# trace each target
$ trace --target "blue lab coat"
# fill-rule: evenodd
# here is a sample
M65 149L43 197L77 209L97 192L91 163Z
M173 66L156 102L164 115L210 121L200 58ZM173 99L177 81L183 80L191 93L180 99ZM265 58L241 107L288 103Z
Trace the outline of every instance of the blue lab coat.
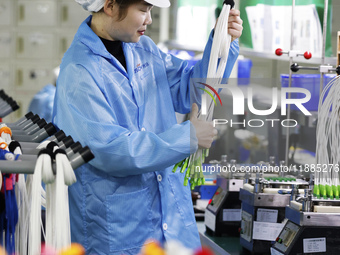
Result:
M32 98L28 110L33 112L34 114L38 114L40 118L44 118L45 119L47 123L52 122L52 117L53 105L55 94L56 88L53 84L49 84L45 86Z
M183 186L184 174L172 173L173 165L193 153L198 148L195 130L189 120L177 125L175 112L189 113L192 101L200 101L200 90L193 88L190 94L190 78L206 77L212 40L211 34L202 60L192 68L187 68L186 62L160 51L151 39L143 35L138 43L122 43L127 65L127 70L108 52L97 35L90 29L91 15L80 26L70 47L64 56L58 81L53 114L56 126L81 143L90 147L95 156L93 160L76 170L77 182L69 188L69 198L72 242L78 242L84 246L88 254L137 254L147 239L155 239L162 243L175 238L191 249L201 246L193 212L190 188ZM238 55L238 41L231 43L228 66L224 76L228 76Z

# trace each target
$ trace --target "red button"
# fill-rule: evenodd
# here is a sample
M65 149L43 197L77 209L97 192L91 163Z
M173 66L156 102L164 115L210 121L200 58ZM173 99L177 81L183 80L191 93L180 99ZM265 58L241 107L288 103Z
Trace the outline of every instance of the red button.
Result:
M282 54L282 50L283 49L279 48L277 49L276 49L275 53L277 56L281 56L283 53Z
M312 53L307 51L304 53L305 60L306 59L310 59L312 57Z

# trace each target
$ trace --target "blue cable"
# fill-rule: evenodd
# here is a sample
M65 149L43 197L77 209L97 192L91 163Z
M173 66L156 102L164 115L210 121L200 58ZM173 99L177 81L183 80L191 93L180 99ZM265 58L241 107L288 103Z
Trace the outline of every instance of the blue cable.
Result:
M12 184L13 186L11 190L7 190L6 184L7 178L10 178L10 175L6 174L3 177L3 182L5 197L5 208L4 212L0 216L0 230L5 228L5 244L6 250L8 254L15 254L15 227L18 221L18 210L16 198L15 193L15 180ZM4 150L0 150L0 160L6 160L5 155L8 153L12 153ZM0 244L3 245L3 241L0 237ZM18 155L14 158L17 159Z

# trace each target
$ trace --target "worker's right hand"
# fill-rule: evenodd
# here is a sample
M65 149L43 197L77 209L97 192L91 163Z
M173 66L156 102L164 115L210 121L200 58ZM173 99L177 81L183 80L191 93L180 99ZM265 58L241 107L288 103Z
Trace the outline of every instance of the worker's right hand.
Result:
M202 148L206 149L210 148L213 141L214 136L218 135L217 134L217 130L214 128L212 123L197 119L198 112L198 108L197 104L194 103L192 106L192 110L190 116L190 120L193 125L195 128L196 132L196 136L198 140L198 144L200 148Z

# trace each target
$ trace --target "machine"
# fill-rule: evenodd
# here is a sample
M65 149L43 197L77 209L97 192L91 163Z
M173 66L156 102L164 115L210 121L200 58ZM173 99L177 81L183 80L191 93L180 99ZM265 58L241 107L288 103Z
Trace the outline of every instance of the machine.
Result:
M249 183L245 183L244 187L240 189L239 198L242 202L241 224L240 235L240 244L245 248L255 254L268 254L273 240L274 242L284 226L283 222L285 218L285 207L289 204L290 200L298 194L303 193L303 188L308 188L309 184L307 181L288 176L284 177L279 177L278 175L258 172L254 179L253 177L249 179Z
M241 216L241 203L239 199L239 191L242 186L243 188L244 180L244 174L240 174L240 169L235 160L231 160L229 165L227 162L226 155L222 155L221 166L221 170L217 176L217 184L218 188L209 203L205 211L205 223L207 232L213 235L218 236L225 234L232 235L238 235L239 231L238 230L240 226Z
M291 201L289 205L286 208L286 214L287 222L276 239L271 249L272 254L339 254L340 252L339 244L340 234L340 201L336 199L326 199L313 197L311 189L305 189L305 195L296 199L296 201Z

